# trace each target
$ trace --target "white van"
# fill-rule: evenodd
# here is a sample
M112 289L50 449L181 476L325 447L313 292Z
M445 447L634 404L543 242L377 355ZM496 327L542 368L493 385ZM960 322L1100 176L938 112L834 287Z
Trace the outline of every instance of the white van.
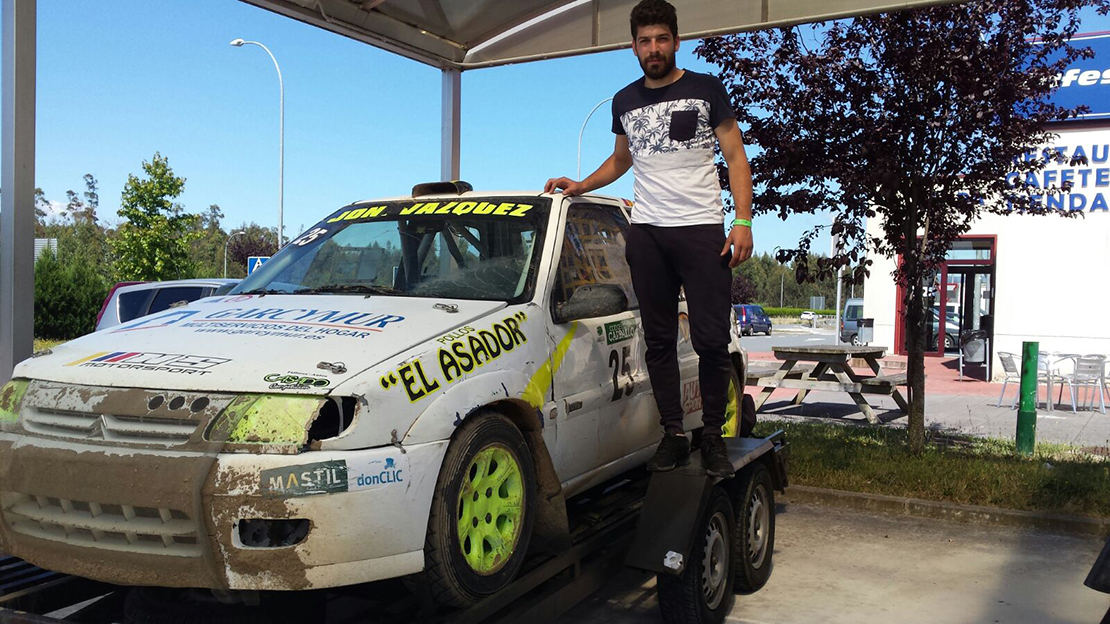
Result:
M859 338L858 331L859 319L863 318L863 298L849 298L846 302L841 316L840 335L840 340L858 347L863 344Z

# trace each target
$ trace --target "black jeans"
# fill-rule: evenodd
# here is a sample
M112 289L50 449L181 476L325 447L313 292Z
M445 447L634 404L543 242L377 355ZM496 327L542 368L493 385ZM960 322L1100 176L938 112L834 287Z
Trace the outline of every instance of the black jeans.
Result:
M692 344L699 357L699 379L703 408L704 434L720 434L724 421L731 367L728 345L730 340L731 272L728 266L730 256L720 256L726 238L721 225L698 225L678 227L662 227L647 225L632 225L627 242L626 257L630 267L634 289L639 303L646 344L646 362L664 430L668 433L682 433L683 412L677 351L679 290L684 287L688 310Z

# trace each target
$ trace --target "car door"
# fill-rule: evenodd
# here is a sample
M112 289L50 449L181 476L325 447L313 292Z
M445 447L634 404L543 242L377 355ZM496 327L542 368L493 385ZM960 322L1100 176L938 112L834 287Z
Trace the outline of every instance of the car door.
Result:
M769 317L762 308L761 306L755 306L755 309L760 325L759 331L765 332L770 331L771 322Z
M596 201L577 200L569 205L562 229L551 292L551 333L555 340L566 340L569 332L574 331L553 381L562 419L559 423L554 460L564 482L624 455L644 438L656 419L641 397L649 397L638 306L624 255L628 224L619 206ZM628 302L627 310L560 322L560 311L565 310L578 289L589 286L609 286L621 290Z

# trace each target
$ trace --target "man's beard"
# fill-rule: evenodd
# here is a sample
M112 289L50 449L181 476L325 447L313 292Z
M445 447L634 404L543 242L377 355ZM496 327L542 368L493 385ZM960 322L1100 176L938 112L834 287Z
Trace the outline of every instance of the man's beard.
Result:
M659 55L658 57L650 57L646 60L640 58L640 65L646 77L653 80L658 80L668 75L675 67L675 61L674 56ZM653 68L648 63L656 60L662 61L658 65Z

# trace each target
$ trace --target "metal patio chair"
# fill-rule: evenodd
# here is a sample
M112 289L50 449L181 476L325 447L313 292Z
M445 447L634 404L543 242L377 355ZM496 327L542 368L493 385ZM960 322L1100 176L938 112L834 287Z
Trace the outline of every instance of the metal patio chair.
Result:
M1091 354L1076 357L1074 369L1071 375L1066 378L1070 391L1073 413L1077 413L1077 397L1079 388L1087 388L1095 391L1098 397L1100 414L1106 414L1106 402L1104 396L1107 392L1105 369L1107 357L1103 355ZM1090 403L1093 409L1094 395L1089 391L1084 405Z
M1041 351L1038 356L1037 367L1037 391L1035 401L1039 403L1039 388L1042 381L1046 386L1046 406L1049 411L1053 411L1052 391L1054 383L1058 383L1062 397L1063 384L1066 383L1066 378L1056 373L1051 369L1048 354ZM1021 380L1020 359L1017 355L1011 352L998 352L1005 374L1003 386L996 406L1000 408L1008 384L1012 381L1020 385ZM1015 393L1011 408L1016 408L1019 393Z
M1003 386L996 407L1000 407L1008 384L1012 381L1020 385L1020 368L1016 361L1015 354L1008 352L999 352L998 354L1001 360L1005 374ZM1016 393L1011 408L1016 406L1018 396Z

